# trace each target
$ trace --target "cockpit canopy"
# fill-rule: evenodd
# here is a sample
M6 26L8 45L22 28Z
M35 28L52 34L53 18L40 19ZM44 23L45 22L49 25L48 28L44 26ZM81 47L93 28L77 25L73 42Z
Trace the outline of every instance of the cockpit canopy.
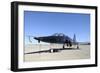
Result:
M62 33L56 33L54 34L53 35L53 36L62 37L65 39L72 41L72 39L64 34Z
M52 35L54 36L66 36L62 33L56 33L54 34Z

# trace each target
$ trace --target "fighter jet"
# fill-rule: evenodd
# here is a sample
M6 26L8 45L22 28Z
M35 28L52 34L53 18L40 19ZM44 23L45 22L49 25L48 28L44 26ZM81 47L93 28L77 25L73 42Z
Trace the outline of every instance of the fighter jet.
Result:
M63 44L63 47L64 49L66 44L67 46L70 47L74 44L74 45L78 45L78 44L76 41L76 37L75 33L73 39L72 39L68 36L64 35L66 34L60 33L56 33L50 36L36 37L33 38L39 41L37 42L40 43L40 41L48 43L54 43L59 44ZM79 48L78 46L76 47Z
M65 48L65 45L69 47L70 47L74 44L75 45L77 45L77 50L79 48L78 43L77 41L76 43L76 37L75 33L73 39L72 39L68 36L64 35L66 34L60 33L56 33L54 34L49 36L37 37L29 36L29 40L32 44L32 42L30 38L31 37L32 37L36 40L37 40L39 44L42 40L42 42L51 43L59 44L63 44L62 48L58 49L58 48L53 49L51 48L48 50L41 50L39 51L26 53L26 54L30 54L41 53L46 53L50 52L48 53L60 52L62 50L75 49L73 48Z

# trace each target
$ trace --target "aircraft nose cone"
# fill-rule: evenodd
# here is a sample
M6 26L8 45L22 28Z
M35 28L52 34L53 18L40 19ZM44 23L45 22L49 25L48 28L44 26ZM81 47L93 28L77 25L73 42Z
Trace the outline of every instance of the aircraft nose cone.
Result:
M34 37L34 39L39 40L39 38L38 37Z
M38 40L38 43L40 43L40 37L34 37L34 39Z

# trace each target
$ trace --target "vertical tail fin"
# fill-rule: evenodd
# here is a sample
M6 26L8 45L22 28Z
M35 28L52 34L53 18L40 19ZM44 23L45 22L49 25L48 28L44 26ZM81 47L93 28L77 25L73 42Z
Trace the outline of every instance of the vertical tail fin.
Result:
M74 33L73 42L74 43L76 43L76 35Z
M77 44L77 49L79 49L79 45L77 41L76 40L76 35L74 33L73 42L76 46Z

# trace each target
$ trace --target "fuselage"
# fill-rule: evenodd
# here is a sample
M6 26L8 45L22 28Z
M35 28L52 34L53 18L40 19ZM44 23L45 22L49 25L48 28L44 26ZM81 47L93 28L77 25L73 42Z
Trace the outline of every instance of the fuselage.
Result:
M70 37L66 36L63 34L64 35L58 34L57 34L50 36L38 37L34 37L34 39L38 40L40 43L40 41L50 43L56 43L63 44L68 42L72 43L70 42L74 42L73 41Z

